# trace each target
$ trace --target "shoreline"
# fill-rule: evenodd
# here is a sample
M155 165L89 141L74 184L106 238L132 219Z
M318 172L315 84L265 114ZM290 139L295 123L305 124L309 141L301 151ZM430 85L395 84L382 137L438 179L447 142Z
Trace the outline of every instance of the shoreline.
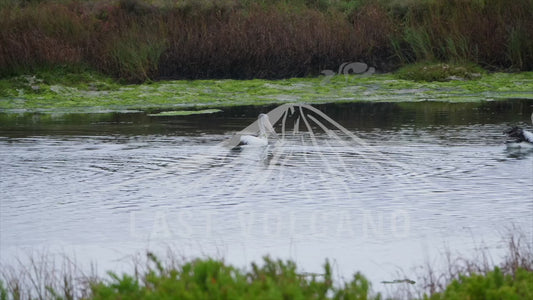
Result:
M341 75L273 80L258 79L246 80L225 79L221 80L179 80L151 82L140 84L118 84L110 79L89 74L85 82L65 83L49 83L38 76L21 76L0 80L0 113L14 114L27 113L43 113L47 114L64 113L140 112L155 113L166 111L217 109L237 106L260 105L273 105L293 102L312 104L359 102L419 102L428 101L457 103L491 101L510 99L533 99L533 72L521 72L519 73L490 73L473 80L459 80L424 82L401 79L396 74L350 75Z

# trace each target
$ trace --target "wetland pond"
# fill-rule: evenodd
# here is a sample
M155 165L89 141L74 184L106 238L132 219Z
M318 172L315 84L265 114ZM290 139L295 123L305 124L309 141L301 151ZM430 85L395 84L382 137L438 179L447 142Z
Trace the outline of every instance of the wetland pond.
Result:
M0 182L2 194L0 202L0 262L7 265L25 253L48 251L73 255L82 264L95 262L101 271L126 269L131 257L146 250L164 251L168 248L185 257L215 256L242 268L266 255L294 260L308 272L320 272L326 258L330 258L341 276L349 276L359 270L376 285L379 281L392 279L397 270L409 271L413 267L433 260L447 248L468 258L475 255L476 249L487 248L496 262L506 246L500 243L509 228L518 228L528 236L533 235L533 152L506 149L502 131L511 125L531 126L532 100L507 100L475 103L420 102L416 103L339 103L313 106L342 126L325 132L313 119L300 119L297 131L293 129L296 119L287 119L288 128L282 128L281 120L273 124L277 132L284 130L283 140L271 139L269 147L234 150L219 145L276 106L252 106L227 108L208 115L171 116L151 116L145 113L70 114L0 114ZM301 113L296 107L293 117Z

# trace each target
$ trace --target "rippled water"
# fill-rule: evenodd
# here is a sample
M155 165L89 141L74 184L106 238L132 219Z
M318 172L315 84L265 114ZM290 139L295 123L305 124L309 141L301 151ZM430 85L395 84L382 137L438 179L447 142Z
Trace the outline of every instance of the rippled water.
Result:
M234 109L212 116L150 118L145 115L63 116L47 119L37 116L3 116L0 134L1 198L0 207L0 262L8 263L23 251L46 248L74 253L80 260L96 260L104 269L121 259L148 248L161 249L169 247L186 256L215 255L241 266L266 254L295 260L304 268L316 272L327 257L333 259L343 275L360 270L375 281L387 280L396 268L408 269L443 250L445 245L469 255L481 242L497 254L504 229L516 226L530 236L533 232L533 152L510 150L503 145L502 131L511 123L527 126L533 102L515 101L479 104L342 104L317 107L362 140L355 140L337 128L329 135L314 126L316 136L310 136L302 122L299 133L288 129L283 141L272 140L267 148L232 150L220 145L235 133L253 122L259 111L266 112L271 107Z

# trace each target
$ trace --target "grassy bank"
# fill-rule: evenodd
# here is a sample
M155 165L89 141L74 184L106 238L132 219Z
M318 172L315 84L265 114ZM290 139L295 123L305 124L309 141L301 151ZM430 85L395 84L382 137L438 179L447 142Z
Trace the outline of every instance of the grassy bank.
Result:
M121 85L110 79L93 73L84 73L70 77L53 72L35 76L21 76L0 80L0 111L9 113L30 112L58 113L63 112L91 112L137 110L156 112L163 110L177 110L185 108L221 108L238 105L251 105L280 104L290 102L320 103L337 102L370 101L405 102L430 101L457 102L481 101L514 98L533 99L533 72L526 72L510 74L502 73L487 74L473 80L458 80L427 82L401 78L408 75L385 74L368 76L354 75L342 75L276 80L257 79L251 80L194 80L160 81L134 85Z
M212 0L147 1L141 0L52 0L21 1L1 0L0 8L0 78L28 74L61 66L75 73L85 69L93 70L129 82L166 79L263 78L271 79L297 77L320 74L324 70L337 70L344 62L364 62L380 71L389 71L406 64L427 61L456 62L472 62L490 70L533 70L533 2L529 0L508 1L504 0L413 0L381 1L359 0L300 0L294 1L272 0L267 1L233 0L218 1Z
M507 253L501 264L497 266L488 263L486 251L479 250L480 259L448 258L447 271L440 273L428 264L415 281L406 277L379 283L392 286L392 294L385 296L372 290L372 285L359 271L347 280L336 278L334 270L327 260L321 273L308 273L300 271L294 262L265 258L262 264L252 263L249 268L241 269L211 258L188 260L181 260L171 253L168 260L162 261L148 251L145 263L136 261L134 274L117 274L109 271L107 279L82 273L70 259L63 256L62 264L45 255L20 266L2 266L0 274L0 299L169 299L382 299L386 298L405 299L531 299L533 295L533 253L530 244L514 236L507 240Z

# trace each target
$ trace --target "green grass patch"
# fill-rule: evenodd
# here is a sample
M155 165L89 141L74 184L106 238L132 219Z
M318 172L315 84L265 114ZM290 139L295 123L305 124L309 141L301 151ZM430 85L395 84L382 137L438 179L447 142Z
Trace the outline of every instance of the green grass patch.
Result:
M54 73L41 73L4 79L0 79L0 112L7 113L33 112L50 113L88 113L98 111L123 111L127 110L158 111L194 110L249 105L281 104L290 102L319 103L368 101L373 102L415 102L422 101L467 102L515 98L533 99L533 72L513 73L489 73L476 80L422 81L402 79L396 74L382 74L369 76L349 75L342 75L274 80L255 79L251 80L184 80L162 81L131 85L120 84L97 73L88 72L71 76Z
M517 269L513 275L503 273L500 268L495 267L494 270L484 274L473 274L469 276L461 275L450 283L444 291L429 296L425 296L424 299L429 300L456 299L533 299L533 272L522 269Z
M429 82L436 81L469 80L478 79L486 72L481 68L473 64L469 63L458 64L454 63L420 63L403 67L396 71L397 76L402 79L420 81L425 81Z
M3 97L17 97L24 95L31 98L33 96L45 95L50 91L51 87L73 88L90 91L106 91L119 89L120 85L116 80L97 72L83 68L78 68L74 69L70 67L55 67L50 69L42 69L38 71L26 74L0 79L0 99Z
M352 280L342 287L334 287L332 278L331 265L326 261L323 273L319 274L306 275L298 272L296 264L290 261L274 260L265 257L262 265L252 264L251 270L246 271L227 265L221 261L210 259L200 259L189 262L174 268L166 268L153 256L152 261L153 267L139 277L130 276L125 274L120 276L110 272L111 280L98 283L92 286L92 299L238 299L381 299L380 294L372 295L370 288L370 284L364 276L356 274Z

